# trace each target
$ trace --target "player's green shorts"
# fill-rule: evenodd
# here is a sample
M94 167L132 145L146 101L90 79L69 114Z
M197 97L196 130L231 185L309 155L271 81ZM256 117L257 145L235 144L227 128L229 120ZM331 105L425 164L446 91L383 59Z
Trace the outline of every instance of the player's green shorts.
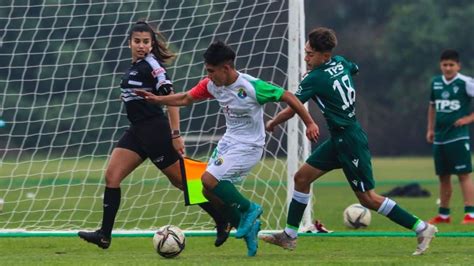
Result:
M463 140L455 141L450 143L442 144L433 144L433 150L434 158L436 175L463 174L472 172L472 168L470 146L468 138Z
M375 188L375 183L373 176L370 151L369 152L367 136L359 124L358 124L339 130L331 130L331 138L324 142L315 149L306 161L310 165L324 171L328 171L339 168L342 168L345 175L351 186L354 191L359 191L364 192Z

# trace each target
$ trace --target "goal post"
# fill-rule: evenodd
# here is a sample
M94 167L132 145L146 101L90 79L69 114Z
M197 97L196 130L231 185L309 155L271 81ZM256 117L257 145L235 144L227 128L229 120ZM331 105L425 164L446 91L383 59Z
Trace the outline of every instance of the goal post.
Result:
M294 93L298 90L299 83L306 69L304 59L305 25L304 0L289 0L288 41L288 91ZM287 170L287 206L291 202L294 188L294 176L302 162L309 156L310 144L308 140L305 136L305 127L301 119L295 116L288 121L288 140L287 145L288 149ZM312 222L312 197L311 197L302 219L300 228L308 227Z
M304 37L304 13L303 0L245 1L219 0L176 1L172 0L155 1L99 0L95 1L53 0L33 1L19 0L0 2L0 84L0 119L6 122L0 129L0 215L0 231L55 231L59 232L98 228L101 222L103 193L105 185L104 174L111 151L129 125L120 98L120 78L129 66L131 57L127 42L128 30L138 19L146 19L159 29L168 40L170 48L178 56L167 68L177 92L188 90L206 75L201 56L212 41L224 40L237 52L236 66L238 70L291 90L296 89L304 67L302 59L302 41ZM185 207L182 193L172 186L163 174L147 161L140 166L121 183L122 199L114 230L141 231L154 230L166 224L174 224L185 230L198 231L213 230L213 223L208 215L195 206ZM308 153L308 145L300 119L294 118L267 136L264 155L261 161L238 187L251 200L263 204L262 230L282 229L286 222L287 210L294 173ZM204 101L181 109L181 130L185 139L187 156L204 161L208 159L225 129L224 117L215 101ZM269 119L284 107L280 104L269 103L265 107L265 120ZM304 221L311 221L309 212Z

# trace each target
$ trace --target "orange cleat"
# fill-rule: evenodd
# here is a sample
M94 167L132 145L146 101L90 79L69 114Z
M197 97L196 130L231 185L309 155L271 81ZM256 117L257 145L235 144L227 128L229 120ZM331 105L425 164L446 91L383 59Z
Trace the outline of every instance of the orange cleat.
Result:
M446 218L442 218L442 217L438 215L428 221L428 223L433 224L447 223L448 225L451 222L450 217ZM473 220L474 222L474 219Z
M462 224L474 224L474 218L473 218L468 214L467 213L464 217L464 218L462 222Z

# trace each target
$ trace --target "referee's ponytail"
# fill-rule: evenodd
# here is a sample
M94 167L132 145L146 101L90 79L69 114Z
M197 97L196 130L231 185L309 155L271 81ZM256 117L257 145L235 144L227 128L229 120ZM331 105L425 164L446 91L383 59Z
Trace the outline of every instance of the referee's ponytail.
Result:
M169 63L175 56L173 52L167 47L167 40L160 32L153 30L152 26L147 23L147 22L143 20L138 20L132 27L129 33L129 42L131 39L133 32L149 32L152 38L152 49L151 53L153 53L158 60L163 63Z

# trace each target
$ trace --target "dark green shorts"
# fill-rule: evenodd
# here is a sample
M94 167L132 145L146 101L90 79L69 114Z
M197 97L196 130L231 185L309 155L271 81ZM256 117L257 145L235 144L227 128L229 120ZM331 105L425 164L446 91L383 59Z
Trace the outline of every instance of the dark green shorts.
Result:
M463 139L464 140L455 141L450 143L442 144L437 144L433 145L433 150L435 166L436 175L464 174L472 172L472 168L470 147L469 140Z
M310 165L324 171L328 171L339 168L342 168L346 178L354 191L359 191L364 192L375 188L375 183L372 170L370 153L366 134L358 124L338 131L332 130L331 134L331 138L319 145L312 153L306 161Z

